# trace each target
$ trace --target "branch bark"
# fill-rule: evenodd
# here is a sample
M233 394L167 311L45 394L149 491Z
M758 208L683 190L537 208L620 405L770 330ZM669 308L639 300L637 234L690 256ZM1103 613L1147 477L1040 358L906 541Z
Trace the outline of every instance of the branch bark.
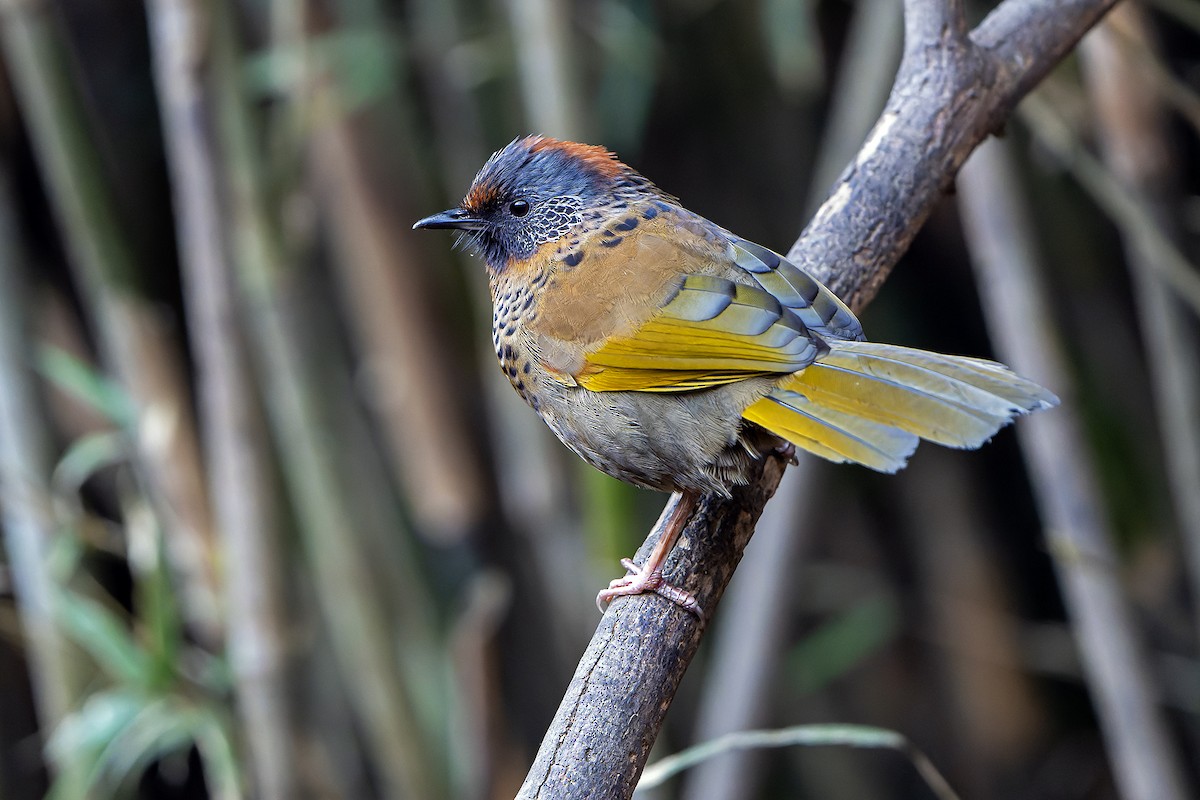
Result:
M1005 122L1015 105L1113 5L1116 0L1007 0L967 36L956 35L962 26L959 2L948 2L937 8L912 0L906 4L906 51L887 106L853 163L846 167L832 193L789 252L790 259L824 282L858 311L869 302L945 191L972 150ZM677 687L700 642L703 628L690 616L652 596L618 600L605 615L579 665L518 797L525 798L630 797ZM711 616L766 501L777 487L784 465L777 459L768 459L761 476L730 499L706 498L691 518L666 570L668 581L693 593ZM654 543L648 540L637 556L643 559Z

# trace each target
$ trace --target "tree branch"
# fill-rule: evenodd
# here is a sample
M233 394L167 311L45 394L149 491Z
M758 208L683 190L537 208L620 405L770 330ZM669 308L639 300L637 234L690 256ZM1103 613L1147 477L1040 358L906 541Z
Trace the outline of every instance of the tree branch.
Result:
M906 51L886 108L859 153L787 257L829 285L857 311L870 301L974 148L1005 121L1018 100L1065 55L1116 0L1006 0L967 38L953 35L961 15L958 0L947 0L939 10L917 2L907 2ZM630 797L682 676L698 647L703 630L691 616L651 595L616 601L601 622L580 663L518 797L535 798ZM712 613L765 504L779 483L783 464L769 458L756 482L735 492L732 499L706 498L690 520L666 570L668 581L693 592L708 615ZM654 543L648 540L637 556L642 559Z

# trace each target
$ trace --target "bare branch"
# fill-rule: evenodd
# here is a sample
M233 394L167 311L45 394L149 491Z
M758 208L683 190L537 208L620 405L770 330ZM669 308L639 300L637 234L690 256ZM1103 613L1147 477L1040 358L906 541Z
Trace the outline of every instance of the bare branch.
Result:
M857 310L871 299L974 147L1003 123L1016 101L1067 52L1115 0L1006 0L966 42L945 38L940 46L907 48L889 103L861 151L789 254L789 258L827 283ZM629 797L683 673L698 647L701 632L688 615L652 596L617 601L604 617L578 669L518 797L527 798ZM781 464L771 458L759 480L727 501L707 497L686 527L684 547L678 547L667 569L669 581L694 593L710 615L765 503L778 484Z
M617 599L605 615L582 658L518 798L628 798L632 793L681 677L699 645L703 631L694 616L667 602L642 597ZM667 581L693 593L704 610L714 609L754 529L758 517L783 475L783 462L769 458L757 484L737 489L732 500L705 498L684 531L666 573ZM635 557L642 562L654 544L652 536Z
M925 48L943 48L949 45L962 45L966 41L968 30L963 0L905 0L904 9L905 51L913 51Z

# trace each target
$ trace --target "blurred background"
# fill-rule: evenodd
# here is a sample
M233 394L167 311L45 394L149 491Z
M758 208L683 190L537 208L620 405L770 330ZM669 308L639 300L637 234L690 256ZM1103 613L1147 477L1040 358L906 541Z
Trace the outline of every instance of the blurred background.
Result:
M451 236L410 231L414 220L455 204L490 152L528 131L604 144L691 208L748 238L785 253L867 133L885 100L902 50L900 4L890 0L321 0L0 0L0 530L0 798L505 798L514 794L598 618L593 599L646 534L666 498L620 485L571 456L518 399L493 361L483 265L451 249ZM1114 776L1061 577L1090 554L1066 551L1047 519L1049 479L1076 477L1075 518L1116 555L1110 575L1123 588L1146 663L1125 678L1152 691L1192 780L1200 741L1200 409L1196 325L1200 301L1200 12L1190 0L1124 6L1020 108L991 161L941 204L863 319L871 339L995 358L1004 322L984 248L989 213L1016 210L1019 235L1002 236L1032 267L1020 291L1042 299L1046 318L1026 320L1047 363L1015 364L1062 395L1069 442L1051 475L1029 468L1011 428L975 454L925 446L898 477L806 460L785 478L684 682L655 752L663 756L732 729L854 722L902 732L966 798L1116 798ZM933 798L910 761L891 751L821 747L724 755L648 793L655 798Z

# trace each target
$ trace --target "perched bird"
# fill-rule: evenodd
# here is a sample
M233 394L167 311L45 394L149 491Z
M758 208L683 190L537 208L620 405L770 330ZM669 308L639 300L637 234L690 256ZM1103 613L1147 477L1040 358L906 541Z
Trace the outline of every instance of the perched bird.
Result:
M853 462L889 474L903 467L921 438L955 448L977 448L1017 415L1058 404L1055 395L995 362L865 341L859 320L828 288L775 252L741 238L689 210L604 148L538 136L517 139L488 159L458 207L420 220L414 228L460 230L460 243L485 259L493 302L493 342L500 365L519 394L569 448L602 472L640 487L683 493L662 537L644 565L622 562L630 573L599 594L598 602L652 590L699 614L692 596L663 582L662 567L698 498L705 493L729 494L730 487L747 483L754 461L789 444L835 462Z

